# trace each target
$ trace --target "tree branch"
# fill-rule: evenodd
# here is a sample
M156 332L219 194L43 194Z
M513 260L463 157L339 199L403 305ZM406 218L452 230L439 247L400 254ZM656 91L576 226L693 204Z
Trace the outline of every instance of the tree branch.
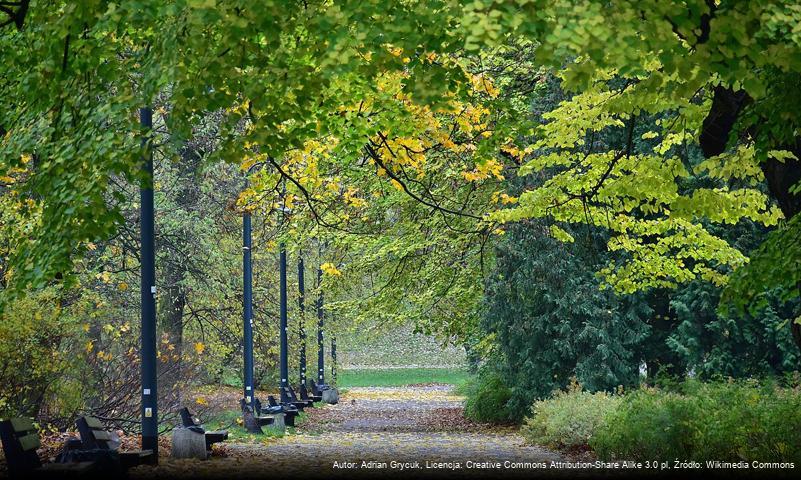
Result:
M382 168L386 171L388 176L400 184L405 193L417 201L436 210L455 215L469 217L477 220L481 220L481 217L461 211L452 210L448 208L427 201L417 195L409 189L405 182L401 179L390 169L383 163L378 153L370 145L366 145L365 148L370 157ZM378 134L384 138L382 134Z

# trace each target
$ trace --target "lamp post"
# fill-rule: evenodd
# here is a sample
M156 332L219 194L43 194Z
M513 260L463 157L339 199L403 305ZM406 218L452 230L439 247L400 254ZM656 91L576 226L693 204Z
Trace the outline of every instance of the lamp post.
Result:
M280 245L279 264L279 301L280 313L279 320L280 357L279 361L280 365L280 393L281 403L288 403L290 400L285 390L288 385L288 371L287 356L288 352L287 335L287 277L286 250L285 246L282 242Z
M288 332L287 319L287 274L286 247L284 242L281 242L279 248L279 333L280 353L279 357L280 369L280 395L281 403L288 403L290 400L285 390L289 386L288 379L288 349L287 336ZM284 181L282 196L281 220L285 219L288 212L285 204L286 186Z
M307 368L306 349L306 336L304 323L305 317L305 271L303 257L301 256L298 261L298 276L299 298L299 341L300 345L299 366L299 377L300 385L306 386L306 372Z
M243 281L244 285L243 304L243 330L244 382L244 397L246 404L251 405L254 393L254 366L253 343L252 278L252 240L251 215L249 211L243 212Z
M336 348L336 338L332 336L331 347L331 351L332 363L331 368L332 380L336 385L336 374L337 376L336 367L336 363L337 363L336 359L337 355Z
M141 425L143 450L153 450L156 462L158 458L158 429L156 353L156 309L154 216L153 161L150 137L152 130L152 111L150 107L140 108L140 123L145 133L141 141L143 152L142 178L140 188L141 282L140 286L141 304L141 347L140 354L142 397Z
M325 385L324 376L325 378L324 363L324 341L323 337L324 317L323 303L324 301L322 287L322 269L318 268L317 275L318 296L317 301L317 353L318 375L317 383L321 386Z

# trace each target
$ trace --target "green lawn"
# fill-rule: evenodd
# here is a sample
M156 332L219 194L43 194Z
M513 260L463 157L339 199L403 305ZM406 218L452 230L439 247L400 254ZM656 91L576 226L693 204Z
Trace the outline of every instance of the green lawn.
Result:
M272 438L281 437L284 434L274 430L267 426L263 426L264 435L257 435L249 433L240 423L242 414L240 410L227 410L212 416L206 424L207 429L226 429L229 433L229 440L238 443L257 443L267 441ZM300 427L307 419L307 414L303 411L295 419L295 425ZM291 434L295 432L294 427L287 427L285 432Z
M339 370L337 380L337 386L343 388L373 386L401 386L422 383L443 383L461 385L467 381L469 375L465 370L459 369L433 368L400 368L396 369L370 370L357 369L353 370Z

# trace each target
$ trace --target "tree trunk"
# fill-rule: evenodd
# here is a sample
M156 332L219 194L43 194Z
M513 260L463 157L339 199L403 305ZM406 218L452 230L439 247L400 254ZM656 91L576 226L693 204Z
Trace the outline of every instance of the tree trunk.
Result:
M752 100L745 91L735 91L719 86L715 88L712 108L703 123L700 142L704 155L707 158L724 153L733 128L741 112ZM801 181L801 145L801 138L795 138L795 141L785 145L780 145L776 148L791 151L797 159L786 159L782 161L770 158L761 165L770 193L777 202L786 219L790 219L801 211L801 195L791 193L790 189ZM791 321L792 336L797 346L801 351L801 325ZM752 126L749 132L753 138L758 134L758 126ZM801 285L799 285L799 295L801 295Z
M172 401L181 402L180 387L182 364L183 326L183 318L186 301L186 295L181 285L171 281L171 285L167 289L167 295L162 310L164 312L162 328L169 343L161 347L162 355L167 355L166 360L160 363L163 369L162 374L165 395Z

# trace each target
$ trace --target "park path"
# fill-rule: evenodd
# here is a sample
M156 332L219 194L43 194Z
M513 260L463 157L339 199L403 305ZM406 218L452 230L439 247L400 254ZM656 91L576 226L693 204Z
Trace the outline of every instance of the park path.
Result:
M329 478L380 477L427 478L433 476L446 478L512 476L530 476L533 472L527 468L508 469L488 468L469 468L470 463L494 462L501 465L505 462L546 462L564 460L559 454L537 446L526 445L514 429L475 424L465 420L462 414L463 399L454 394L451 385L422 385L405 387L373 387L351 388L344 392L339 404L308 410L308 418L296 428L296 433L261 443L225 443L223 458L214 457L204 462L166 459L154 472L142 470L143 477L168 476L233 478L246 477L280 478L284 476L303 478Z

